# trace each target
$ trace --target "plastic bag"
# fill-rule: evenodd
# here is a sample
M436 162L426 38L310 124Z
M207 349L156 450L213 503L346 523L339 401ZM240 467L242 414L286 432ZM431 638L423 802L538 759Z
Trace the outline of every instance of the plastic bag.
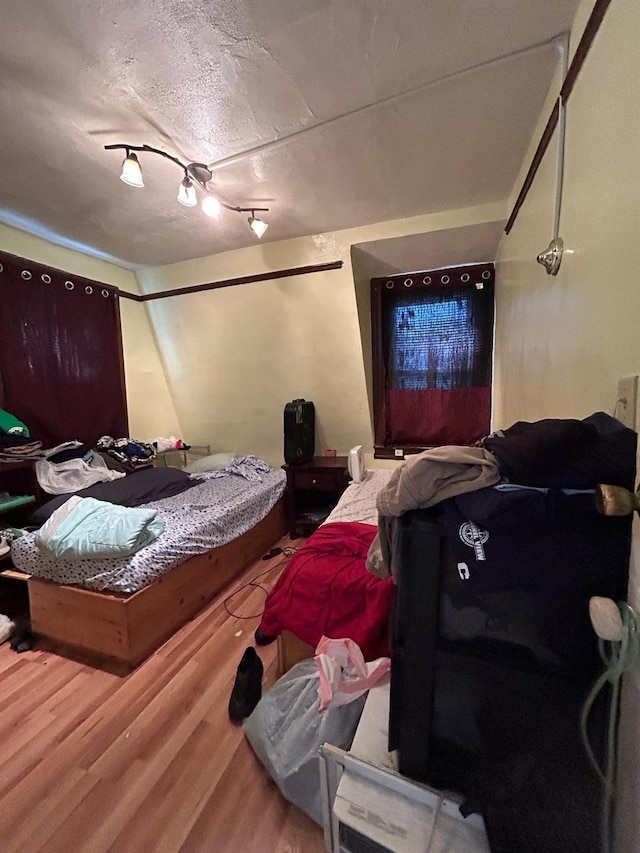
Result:
M346 704L329 707L325 712L319 712L319 670L314 660L304 660L296 665L278 681L262 698L251 715L243 723L244 733L258 757L286 799L298 806L317 823L322 824L321 790L319 749L326 741L344 749L350 748L364 705L366 695L361 695Z
M323 636L317 646L314 660L318 667L320 679L319 687L320 711L349 703L365 693L390 669L390 659L386 656L366 664L360 647L352 640L347 638L333 639Z

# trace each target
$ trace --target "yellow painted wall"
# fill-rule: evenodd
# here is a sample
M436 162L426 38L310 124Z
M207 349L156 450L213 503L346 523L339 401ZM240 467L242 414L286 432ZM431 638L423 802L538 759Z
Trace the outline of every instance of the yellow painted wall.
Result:
M532 420L547 417L583 417L598 409L614 414L617 379L640 371L640 288L637 274L640 267L640 50L640 4L635 0L613 0L568 103L564 185L560 231L566 250L558 276L550 277L534 259L551 238L555 172L555 149L551 145L511 234L501 241L497 267L497 305L494 427L506 426L518 419ZM634 673L626 683L621 728L618 853L636 853L640 848L640 673ZM640 609L640 532L636 518L629 595L636 607ZM585 0L579 9L572 37L574 51L594 2Z
M343 269L250 284L148 302L150 314L177 412L188 442L211 444L216 451L230 450L240 454L253 453L278 466L283 462L283 407L289 400L303 396L316 405L316 453L332 447L344 454L357 443L372 451L372 434L351 255L352 244L496 220L504 216L504 205L487 206L395 221L332 233L267 244L164 267L137 272L143 293L274 270L342 260Z
M155 344L148 316L143 305L126 299L120 299L130 433L138 439L152 439L159 435L180 435L180 427ZM100 281L134 293L138 293L138 284L134 273L110 263L55 244L10 227L0 224L0 250L74 274Z

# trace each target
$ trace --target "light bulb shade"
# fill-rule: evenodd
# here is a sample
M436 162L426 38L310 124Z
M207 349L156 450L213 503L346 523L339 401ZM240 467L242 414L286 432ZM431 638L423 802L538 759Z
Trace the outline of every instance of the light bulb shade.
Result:
M131 186L138 187L144 187L143 177L138 159L135 153L128 153L122 165L122 171L120 176L121 180Z
M211 217L216 217L220 213L221 205L217 198L208 194L202 201L201 205L205 214Z
M195 206L197 202L196 190L192 182L186 175L180 184L177 199L183 205L189 207Z
M248 218L249 225L251 229L256 235L259 239L262 237L268 228L268 224L261 220L252 216Z

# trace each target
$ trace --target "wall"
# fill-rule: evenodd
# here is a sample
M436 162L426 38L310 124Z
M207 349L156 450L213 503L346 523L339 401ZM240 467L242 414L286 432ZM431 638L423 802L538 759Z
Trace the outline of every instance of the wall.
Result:
M158 355L147 313L144 306L131 300L120 299L130 434L141 439L152 439L159 435L180 435L179 423ZM138 292L138 284L134 273L113 264L49 242L13 228L0 224L0 250L56 268L115 286L129 292Z
M277 269L342 260L343 269L168 298L147 303L178 415L187 441L211 444L214 450L256 454L277 466L283 462L282 420L284 403L299 396L315 401L317 419L316 452L332 447L345 454L352 445L361 444L370 452L373 440L366 389L363 355L351 257L352 244L500 219L505 213L503 204L417 217L310 237L272 243L136 273L144 293Z
M638 106L640 6L635 0L613 0L572 94L567 109L565 174L560 233L566 249L558 277L550 277L534 260L551 238L556 151L551 145L511 234L500 243L497 268L497 311L494 427L506 426L518 419L532 420L547 417L583 417L598 409L614 413L617 378L640 372L640 344L638 340L640 244L640 110ZM640 675L637 671L627 678L621 718L620 789L618 808L618 853L635 853L640 847L638 816L640 812ZM640 526L636 518L629 593L630 602L640 609ZM579 8L572 37L574 51L594 0L585 0Z

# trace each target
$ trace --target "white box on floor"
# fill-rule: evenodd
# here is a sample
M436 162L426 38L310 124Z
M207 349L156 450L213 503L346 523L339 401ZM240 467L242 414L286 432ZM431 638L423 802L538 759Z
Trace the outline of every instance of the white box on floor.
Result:
M459 800L453 795L445 794L398 775L396 756L387 751L389 696L389 678L370 691L350 752L346 753L329 745L323 748L322 772L325 798L325 845L331 853L436 853L490 853L482 818L475 814L464 819L458 810ZM338 767L343 767L342 777L338 783Z

